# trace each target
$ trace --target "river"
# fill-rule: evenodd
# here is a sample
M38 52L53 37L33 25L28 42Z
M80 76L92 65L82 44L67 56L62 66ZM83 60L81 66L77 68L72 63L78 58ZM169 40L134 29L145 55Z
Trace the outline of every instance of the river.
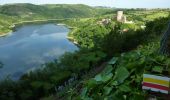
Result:
M40 24L38 25L25 25L16 29L16 31L5 37L0 37L0 61L3 65L3 66L0 70L0 78L1 80L7 77L9 77L12 79L16 80L18 79L25 73L38 68L43 64L47 62L53 61L53 60L58 58L66 52L73 52L78 49L78 47L68 40L67 37L69 30L68 28L64 26L60 26L53 24Z

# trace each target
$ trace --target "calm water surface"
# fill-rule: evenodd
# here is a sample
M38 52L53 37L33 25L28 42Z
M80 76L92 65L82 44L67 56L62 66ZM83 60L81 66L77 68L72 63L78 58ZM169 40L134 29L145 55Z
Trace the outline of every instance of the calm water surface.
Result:
M19 78L20 76L29 71L39 67L43 64L47 62L52 61L62 55L66 52L73 52L78 49L75 45L66 38L69 31L69 29L64 26L58 26L54 24L44 24L40 25L26 25L19 28L14 32L10 35L6 37L0 37L0 62L4 64L2 68L0 68L0 79L3 79L8 76L15 80Z

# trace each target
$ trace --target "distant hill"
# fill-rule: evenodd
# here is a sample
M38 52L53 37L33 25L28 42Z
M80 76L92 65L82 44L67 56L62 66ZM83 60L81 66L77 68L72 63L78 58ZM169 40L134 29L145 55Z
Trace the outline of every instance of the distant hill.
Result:
M39 20L54 19L72 18L84 18L96 16L100 16L105 13L108 12L112 11L112 9L99 8L95 7L91 7L86 5L80 4L51 4L37 5L26 3L20 3L16 4L12 4L0 5L0 35L4 34L2 33L7 33L11 31L11 27L13 24L14 23L25 21Z
M55 4L37 5L25 3L20 3L22 4L8 4L0 6L0 14L4 14L10 16L18 16L24 18L32 17L49 18L64 18L87 17L91 17L96 15L101 14L101 13L100 9L94 8L96 7L91 7L86 5L80 4ZM102 10L102 12L105 12L105 10ZM108 12L108 9L107 10Z

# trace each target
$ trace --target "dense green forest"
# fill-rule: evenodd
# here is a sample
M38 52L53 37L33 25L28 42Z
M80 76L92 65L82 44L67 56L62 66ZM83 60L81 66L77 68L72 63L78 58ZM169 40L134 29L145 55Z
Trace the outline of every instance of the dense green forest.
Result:
M80 18L93 17L99 15L101 15L109 11L112 11L112 9L106 9L91 7L86 5L80 4L75 4L71 5L65 4L54 4L38 5L30 4L24 3L26 4L11 4L1 5L0 8L0 34L5 33L11 31L11 26L15 23L21 22L24 21L42 20L53 19L57 19L74 18Z
M41 98L44 100L98 100L113 100L143 100L147 97L148 93L141 90L142 73L151 73L153 72L159 75L169 73L169 63L170 59L166 56L158 55L160 38L165 31L167 27L170 17L168 9L164 10L158 9L152 10L140 9L123 9L129 21L134 21L130 24L117 22L115 19L116 13L116 9L96 8L83 5L44 5L22 4L13 4L11 5L6 5L0 6L0 32L7 32L11 30L9 26L16 22L36 20L47 19L73 18L65 20L59 22L64 23L73 28L71 32L69 33L68 38L79 46L79 51L71 53L66 53L55 61L44 64L41 69L29 72L22 76L18 81L14 81L8 78L0 82L0 100L36 100ZM100 23L102 19L110 19L108 23L104 24ZM101 67L100 71L95 72L95 71ZM140 27L145 25L145 28Z

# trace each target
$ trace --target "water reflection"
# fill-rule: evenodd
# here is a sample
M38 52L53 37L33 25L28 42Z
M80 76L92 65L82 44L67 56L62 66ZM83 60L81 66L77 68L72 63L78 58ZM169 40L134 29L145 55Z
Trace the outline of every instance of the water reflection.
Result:
M21 75L29 70L36 68L42 64L53 60L57 58L66 52L72 52L78 49L77 47L66 38L67 34L69 31L69 29L63 26L57 26L53 24L46 24L42 25L30 25L24 26L18 29L17 30L17 31L12 33L12 35L5 37L0 38L0 61L4 64L3 68L0 69L0 79L1 79L9 75L14 79L18 79Z
M4 67L3 66L3 63L1 61L0 63L0 68Z

